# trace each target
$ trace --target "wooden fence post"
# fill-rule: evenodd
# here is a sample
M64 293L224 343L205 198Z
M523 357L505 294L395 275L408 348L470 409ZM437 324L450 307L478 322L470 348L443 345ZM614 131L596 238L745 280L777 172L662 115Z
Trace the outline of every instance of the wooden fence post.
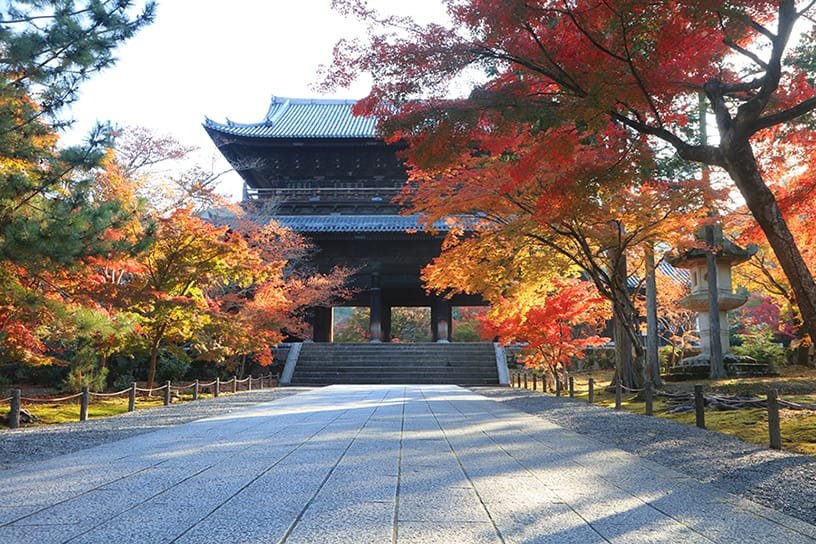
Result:
M520 388L521 388L521 374L519 373L516 374L517 383L517 387Z
M218 397L220 393L220 377L216 377L215 381L214 390L214 397Z
M594 403L594 378L590 377L588 380L588 400L589 404Z
M645 413L648 417L653 415L653 396L652 385L651 381L647 380L645 384L644 396L645 398Z
M568 378L569 384L569 397L574 399L575 393L574 378L575 377L571 376Z
M165 385L164 396L164 406L168 406L170 404L171 390L171 382L168 380Z
M199 379L196 379L194 382L192 396L192 400L194 401L198 400L199 396Z
M14 389L12 392L12 397L10 403L9 421L8 421L10 430L19 428L20 422L21 398L21 389Z
M237 392L238 386L237 375L234 375L232 381L232 393L236 393Z
M622 383L619 377L615 382L615 409L620 411L622 404Z
M780 420L779 415L778 392L776 389L769 389L767 393L768 426L769 432L770 448L779 450L782 446L781 441Z
M533 390L536 391L537 391L537 377L534 373L532 376L532 382Z
M252 391L252 384L253 378L250 374L248 382L248 391Z
M696 426L705 430L705 400L703 394L703 386L697 383L694 387L695 410L696 418Z
M137 383L132 381L132 385L129 392L128 407L128 412L133 412L135 409Z
M528 390L528 377L527 373L524 373L523 378L523 383L525 391L527 388Z
M88 415L89 393L89 386L83 386L82 391L80 410L80 421L86 421Z

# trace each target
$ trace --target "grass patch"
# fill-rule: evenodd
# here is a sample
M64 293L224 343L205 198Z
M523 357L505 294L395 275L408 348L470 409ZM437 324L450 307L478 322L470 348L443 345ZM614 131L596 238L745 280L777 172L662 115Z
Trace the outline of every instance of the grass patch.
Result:
M816 369L792 366L783 368L779 376L666 383L664 389L670 392L692 392L695 383L703 384L706 394L728 396L765 397L769 388L777 389L781 400L816 406ZM735 436L747 442L768 446L769 442L767 411L763 408L751 408L721 411L709 407L705 414L706 429ZM784 449L810 455L816 455L816 410L790 410L782 408L780 412L780 429ZM585 373L574 373L575 399L588 401L588 378L593 377L595 384L595 404L613 409L615 405L615 394L610 385L614 376L614 371L594 371ZM654 415L691 425L695 424L695 413L666 414L675 404L667 403L665 398L655 396L653 404ZM633 394L623 392L621 408L634 413L645 414L645 402ZM543 390L539 381L538 390ZM569 395L566 390L561 396ZM533 387L528 379L528 387Z
M57 403L53 402L23 402L21 407L37 417L39 421L34 425L48 425L79 421L80 407L79 399ZM118 415L127 412L129 400L127 396L94 399L89 403L88 412L88 419L107 417ZM164 405L163 395L149 397L137 396L135 410L142 410ZM181 394L182 402L192 401L192 392ZM4 419L0 417L0 428L8 428ZM199 399L211 398L212 395L199 394Z

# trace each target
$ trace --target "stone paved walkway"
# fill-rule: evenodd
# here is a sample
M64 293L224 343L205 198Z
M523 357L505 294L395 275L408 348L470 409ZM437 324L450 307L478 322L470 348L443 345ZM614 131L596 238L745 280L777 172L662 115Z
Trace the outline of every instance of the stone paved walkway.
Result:
M133 542L236 543L559 543L816 543L815 527L706 486L672 470L597 443L538 418L514 411L469 391L451 386L332 386L233 413L143 435L0 473L0 543L115 543Z

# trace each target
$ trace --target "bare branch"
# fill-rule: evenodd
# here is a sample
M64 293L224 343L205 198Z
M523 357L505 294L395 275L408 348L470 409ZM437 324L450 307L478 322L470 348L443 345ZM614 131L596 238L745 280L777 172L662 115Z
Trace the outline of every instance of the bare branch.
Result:
M782 72L782 59L794 25L798 17L794 0L783 0L779 1L777 34L772 40L772 52L758 93L739 107L735 122L738 127L746 127L759 117L779 85Z
M752 61L756 64L763 70L768 70L768 64L757 56L756 54L738 45L737 43L730 39L727 38L723 40L723 43L740 54L746 57Z
M629 117L619 112L613 110L608 113L612 118L640 133L656 137L670 144L678 152L679 156L684 159L710 165L725 166L724 158L717 147L706 145L692 145L686 142L672 132L660 127L655 127Z
M749 134L753 134L766 128L791 121L807 113L816 109L816 96L800 103L793 107L776 113L759 118L755 122L750 125Z
M810 10L815 4L816 6L816 0L811 0L807 5L802 8L797 14L797 16L802 17L806 17L806 12ZM810 19L809 16L808 19Z

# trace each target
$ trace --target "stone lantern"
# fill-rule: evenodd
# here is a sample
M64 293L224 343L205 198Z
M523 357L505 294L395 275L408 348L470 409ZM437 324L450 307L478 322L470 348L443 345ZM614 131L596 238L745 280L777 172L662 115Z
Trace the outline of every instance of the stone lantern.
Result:
M700 355L683 359L675 373L697 376L705 375L710 367L711 351L707 254L705 247L691 249L676 257L669 259L671 265L689 270L691 284L691 294L677 302L680 306L697 312L698 329L700 333ZM729 363L739 363L733 355L729 355L730 347L727 312L743 305L747 300L747 296L733 293L731 266L747 261L757 250L756 246L741 248L723 236L721 225L714 225L714 245L719 248L716 255L717 281L717 301L720 323L720 337L723 357L728 369ZM696 234L697 241L704 246L703 226Z

